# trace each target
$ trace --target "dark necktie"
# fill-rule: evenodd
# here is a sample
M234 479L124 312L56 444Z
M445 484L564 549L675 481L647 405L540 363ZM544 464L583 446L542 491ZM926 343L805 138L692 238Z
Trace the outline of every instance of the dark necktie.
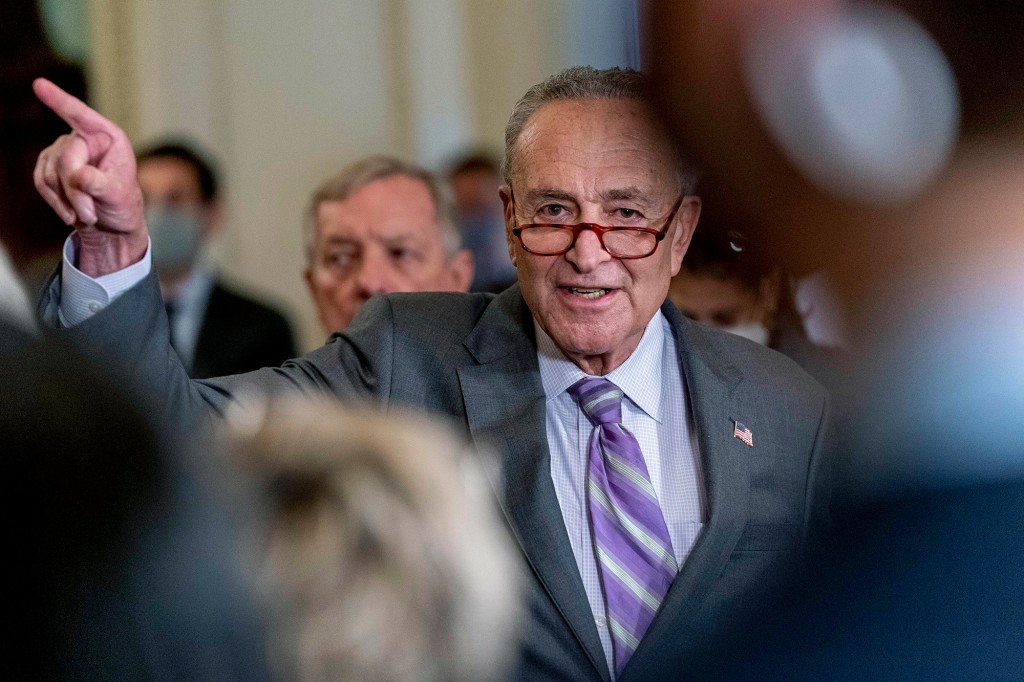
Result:
M638 443L635 437L621 425L622 390L604 378L585 378L567 389L595 427L588 448L588 506L599 575L604 594L616 673L621 672L647 630L678 570L666 524Z

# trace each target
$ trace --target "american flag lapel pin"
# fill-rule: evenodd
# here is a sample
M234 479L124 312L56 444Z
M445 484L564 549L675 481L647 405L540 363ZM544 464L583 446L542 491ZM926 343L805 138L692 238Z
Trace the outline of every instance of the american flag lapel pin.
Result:
M739 439L749 447L753 447L752 431L743 424L734 420L734 427L733 436Z

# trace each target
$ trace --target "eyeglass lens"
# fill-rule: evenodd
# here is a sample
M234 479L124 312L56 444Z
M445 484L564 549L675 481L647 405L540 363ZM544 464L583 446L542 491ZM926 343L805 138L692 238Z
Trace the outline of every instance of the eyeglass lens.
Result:
M520 235L525 249L538 254L558 255L568 250L573 242L574 232L573 226L540 226L523 228ZM613 256L622 257L635 257L647 255L657 247L657 237L649 232L633 230L610 230L598 235L607 251Z

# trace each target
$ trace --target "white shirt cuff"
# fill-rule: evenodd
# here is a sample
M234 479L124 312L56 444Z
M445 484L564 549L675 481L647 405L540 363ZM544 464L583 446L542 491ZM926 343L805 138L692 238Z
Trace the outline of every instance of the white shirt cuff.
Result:
M67 327L79 324L105 308L127 290L144 279L151 272L151 242L147 247L145 255L139 262L113 273L96 278L89 277L80 271L74 264L77 259L78 240L73 233L66 239L63 250L61 289L58 316L61 324Z

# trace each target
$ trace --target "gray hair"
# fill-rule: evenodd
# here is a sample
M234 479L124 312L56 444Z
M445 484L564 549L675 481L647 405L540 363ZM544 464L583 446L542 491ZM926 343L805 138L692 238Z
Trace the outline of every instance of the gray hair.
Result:
M604 99L633 100L649 106L649 77L638 70L617 67L599 70L589 66L575 66L562 70L530 88L514 106L505 130L505 147L501 170L504 182L511 187L513 175L516 171L516 148L519 138L529 119L544 105L555 101ZM682 159L674 148L681 190L687 194L693 193L696 182L695 173Z
M450 188L444 180L417 164L390 156L378 155L365 158L350 164L328 179L314 191L307 205L303 222L305 249L308 263L312 263L315 244L317 216L320 204L332 201L343 201L367 185L377 180L398 176L406 177L422 182L428 189L435 207L437 221L442 233L443 247L446 257L451 258L462 248L462 240L456 219L456 209Z
M276 678L288 680L365 680L485 682L504 679L519 633L521 565L491 497L479 456L440 423L399 411L383 414L342 405L326 397L289 395L268 399L254 396L232 407L220 436L243 484L254 496L248 558L255 562L258 593L268 619L268 651Z

